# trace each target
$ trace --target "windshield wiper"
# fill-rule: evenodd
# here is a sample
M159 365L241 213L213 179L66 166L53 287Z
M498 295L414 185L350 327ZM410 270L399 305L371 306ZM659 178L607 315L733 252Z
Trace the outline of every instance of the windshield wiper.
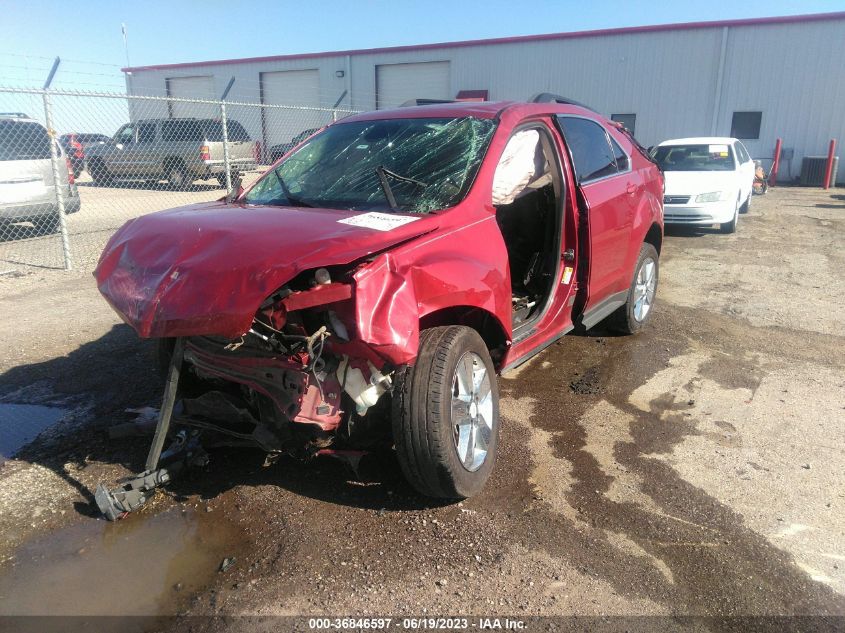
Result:
M278 170L272 170L288 202L295 206L314 208L314 205L292 194L281 176L278 172Z
M425 188L429 186L427 183L408 177L398 174L387 169L383 166L378 166L375 170L378 176L382 189L390 207L394 211L400 210L389 182L388 177L404 182L413 184L421 188Z

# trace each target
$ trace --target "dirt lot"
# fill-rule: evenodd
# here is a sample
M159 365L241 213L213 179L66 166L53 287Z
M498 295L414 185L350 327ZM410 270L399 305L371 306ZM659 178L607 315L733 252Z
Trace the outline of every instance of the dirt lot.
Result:
M637 337L613 337L601 331L566 338L501 380L503 421L500 460L483 495L460 504L433 504L410 491L393 459L365 459L358 474L328 457L305 465L286 460L264 468L262 456L251 452L214 452L211 466L160 494L144 511L115 525L96 520L90 490L142 466L148 438L107 439L106 427L133 418L125 409L158 405L162 387L149 362L148 350L99 298L90 275L21 267L19 275L0 277L0 401L60 408L59 421L0 467L0 614L371 615L600 616L593 627L614 626L605 616L718 616L701 620L645 619L644 630L841 630L845 623L845 342L841 330L845 288L845 200L843 193L782 187L755 201L735 235L675 229L666 235L656 313L645 331ZM0 406L0 428L27 424L45 411ZM256 620L204 622L222 630L252 630ZM736 616L797 616L832 616L819 619L735 620ZM182 630L198 623L185 617L164 625ZM143 629L143 621L122 622L114 630ZM218 571L223 558L235 558L228 570Z

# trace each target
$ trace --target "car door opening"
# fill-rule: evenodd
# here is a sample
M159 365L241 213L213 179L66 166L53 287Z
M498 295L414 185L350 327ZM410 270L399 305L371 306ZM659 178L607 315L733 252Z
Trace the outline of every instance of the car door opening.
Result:
M496 218L507 249L511 279L512 301L512 322L515 330L541 315L551 293L559 264L562 187L559 165L549 134L540 125L516 131L509 141L498 164L493 185L493 203L496 209Z

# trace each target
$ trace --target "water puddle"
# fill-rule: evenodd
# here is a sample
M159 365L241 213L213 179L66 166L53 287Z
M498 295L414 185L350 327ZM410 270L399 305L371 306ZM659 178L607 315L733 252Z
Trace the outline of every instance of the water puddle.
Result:
M218 572L222 560L235 554L241 538L238 528L226 518L222 510L210 512L174 508L154 516L136 515L115 523L88 521L44 536L18 548L13 559L0 568L0 616L42 615L61 616L144 616L171 615L177 613L191 595L206 587ZM132 629L131 620L116 621L122 632Z
M43 431L56 423L70 412L66 409L41 405L0 403L0 464L11 458L22 447L33 440Z

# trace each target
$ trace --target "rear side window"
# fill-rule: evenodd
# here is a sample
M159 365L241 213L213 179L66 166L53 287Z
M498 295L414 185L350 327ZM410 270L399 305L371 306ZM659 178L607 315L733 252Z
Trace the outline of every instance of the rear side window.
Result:
M50 144L50 138L45 128L36 122L0 120L0 161L27 160L35 160L50 159L51 155Z
M247 141L251 140L248 134L241 124L235 120L229 119L227 122L227 135L229 141ZM206 140L210 142L223 142L223 136L222 121L218 120L209 120L205 122L205 132Z
M582 183L617 174L616 161L606 131L597 123L588 119L568 116L558 116L566 142L572 154L577 178Z
M614 158L618 172L626 172L630 167L630 159L618 143L612 136L608 135L612 146Z
M735 147L738 158L740 163L745 163L751 159L749 154L748 154L746 149L742 143L736 143Z
M144 123L139 125L138 132L138 143L153 143L156 139L156 123Z
M166 120L161 123L162 128L161 133L163 142L202 142L205 135L200 121L196 120L180 120Z

